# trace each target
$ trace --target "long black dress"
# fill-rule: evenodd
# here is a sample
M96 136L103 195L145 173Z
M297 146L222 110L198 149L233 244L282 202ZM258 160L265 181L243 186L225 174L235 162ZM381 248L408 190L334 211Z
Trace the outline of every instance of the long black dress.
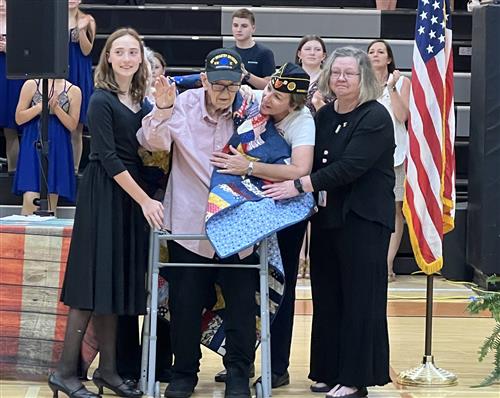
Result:
M316 115L316 142L311 182L315 192L326 191L326 200L318 200L319 212L311 218L311 285L314 310L312 324L310 370L309 378L332 386L337 385L361 387L388 384L389 380L389 345L386 310L387 304L387 252L391 233L394 229L394 173L393 166L394 138L393 125L390 115L378 101L368 101L346 114L337 114L332 103L324 106Z
M127 170L138 183L141 164L137 151L139 146L135 135L140 126L142 118L150 111L150 105L145 102L136 114L118 100L117 95L98 88L91 97L88 112L88 124L91 137L91 154L79 188L73 232L61 298L67 306L84 310L91 310L99 314L131 315L144 313L146 304L145 286L146 282L148 227L139 205L114 181L113 176Z

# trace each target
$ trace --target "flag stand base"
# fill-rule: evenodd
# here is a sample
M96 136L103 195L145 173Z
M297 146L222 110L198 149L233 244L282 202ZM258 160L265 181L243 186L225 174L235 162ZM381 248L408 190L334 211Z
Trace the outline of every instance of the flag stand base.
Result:
M458 381L457 377L452 373L446 370L436 367L434 363L434 357L431 355L423 357L423 361L421 365L417 367L401 372L398 376L397 382L402 385L426 387L443 387L456 385Z

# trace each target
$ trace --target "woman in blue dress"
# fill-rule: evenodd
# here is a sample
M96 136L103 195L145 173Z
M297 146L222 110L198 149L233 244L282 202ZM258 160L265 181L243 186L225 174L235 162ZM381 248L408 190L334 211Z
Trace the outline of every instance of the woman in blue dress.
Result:
M49 112L48 135L49 142L48 157L48 173L47 177L50 209L56 210L58 197L62 196L74 203L76 186L71 143L71 132L76 128L79 118L81 102L81 92L78 87L63 79L49 80ZM20 147L17 169L13 186L13 193L23 195L22 215L32 214L36 209L33 200L40 195L40 158L35 144L39 137L41 124L40 116L42 109L41 80L27 80L22 88L16 112L16 122L21 126L23 134Z
M83 127L86 123L87 110L90 98L93 91L92 60L90 54L93 47L96 31L96 25L93 17L80 11L78 7L82 0L68 0L68 22L69 30L69 73L68 80L72 83L80 88L82 93L82 100L79 123L72 135L72 143L75 172L78 172L82 153L82 139Z
M6 4L5 0L0 0L0 129L3 129L6 142L6 154L9 173L14 173L16 168L17 158L19 150L19 144L17 126L15 122L15 111L19 96L20 91L24 81L22 80L11 80L6 78L6 47L7 43L6 36Z

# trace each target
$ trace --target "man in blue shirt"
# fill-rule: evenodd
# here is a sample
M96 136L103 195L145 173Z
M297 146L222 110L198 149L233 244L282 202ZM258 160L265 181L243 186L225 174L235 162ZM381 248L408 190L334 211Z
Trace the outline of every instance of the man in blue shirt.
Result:
M233 49L241 55L245 69L243 82L251 86L256 89L263 89L269 81L270 76L276 71L275 62L273 53L270 49L263 45L255 42L252 35L255 31L255 16L250 10L243 8L235 11L232 16L232 33L236 42Z

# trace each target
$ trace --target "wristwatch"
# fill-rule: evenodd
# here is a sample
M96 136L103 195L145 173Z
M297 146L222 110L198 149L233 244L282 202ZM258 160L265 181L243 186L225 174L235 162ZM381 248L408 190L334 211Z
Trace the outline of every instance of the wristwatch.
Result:
M251 73L249 72L247 72L244 76L242 80L242 83L248 83L248 81L249 81L251 77Z
M251 176L253 174L254 162L252 161L250 161L246 171L246 175L249 176Z
M304 191L302 183L300 179L300 178L294 180L294 186L297 191L301 194L305 192Z

